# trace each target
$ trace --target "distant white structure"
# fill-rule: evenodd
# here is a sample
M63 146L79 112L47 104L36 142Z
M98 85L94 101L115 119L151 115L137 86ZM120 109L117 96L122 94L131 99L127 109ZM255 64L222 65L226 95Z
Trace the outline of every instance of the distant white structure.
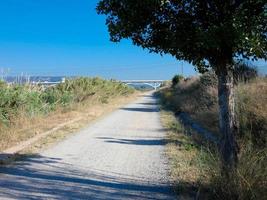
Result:
M56 85L61 83L65 83L66 79L64 76L61 80L62 81L54 81L56 82L50 81L42 81L44 82L39 81L35 82L37 81L33 81L32 84L40 85L51 86Z
M156 90L163 84L164 81L165 83L165 80L122 80L121 82L126 84L127 85L138 85L138 84L142 85L146 85L150 86Z

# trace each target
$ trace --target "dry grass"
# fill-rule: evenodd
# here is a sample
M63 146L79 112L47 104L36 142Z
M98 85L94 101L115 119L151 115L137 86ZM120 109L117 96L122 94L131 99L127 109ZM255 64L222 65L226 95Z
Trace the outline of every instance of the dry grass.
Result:
M219 126L217 97L217 88L216 81L210 79L214 79L214 77L208 79L208 75L204 78L195 77L186 81L182 81L174 88L166 88L162 93L162 97L165 104L170 107L176 112L187 112L191 117L205 128L217 135L219 135L219 131L218 126ZM259 78L252 80L248 84L241 83L235 88L236 92L236 114L239 119L240 129L241 135L251 135L257 132L262 136L256 135L254 138L258 137L265 138L267 137L267 78Z
M175 185L175 191L179 199L194 199L197 195L200 186L199 184L203 176L197 164L197 157L199 153L199 149L197 145L192 141L190 137L184 134L184 129L182 125L177 121L173 113L168 111L163 111L162 109L161 114L161 121L164 127L168 130L167 135L167 139L168 143L166 149L166 153L169 159L171 167L171 175L172 181Z
M30 147L24 151L28 153L37 152L38 150L64 138L68 135L80 129L85 126L89 123L108 113L122 105L127 103L135 99L138 95L137 91L136 93L126 96L119 96L111 98L108 103L102 103L98 97L93 97L81 103L71 105L67 108L61 107L45 116L40 116L32 118L27 117L23 116L18 116L14 125L5 129L2 128L0 139L0 151L4 150L20 143L39 134L49 130L61 124L77 118L82 118L78 122L72 123L59 130Z
M240 84L237 89L237 99L236 97L237 105L237 111L240 128L239 133L241 137L251 141L254 145L254 147L266 147L267 137L267 79L259 78L248 84Z
M214 152L204 151L199 154L198 162L202 165L200 165L203 175L205 173L208 181L205 187L209 190L206 190L205 199L225 199L234 200L238 199L247 200L262 200L266 199L267 193L267 183L266 179L267 175L266 167L267 161L267 153L266 149L258 151L247 146L246 148L242 148L239 157L239 161L235 170L231 172L230 179L222 175L220 166L220 162L218 153Z
M218 127L219 120L218 119L217 91L217 87L214 82L210 81L206 81L205 79L198 77L193 77L186 80L181 81L173 88L166 88L162 93L163 103L169 107L175 112L184 112L189 113L191 117L205 128L212 132L216 134L219 132ZM208 84L211 82L211 85Z
M232 173L230 179L222 176L220 158L216 148L211 148L205 145L199 145L194 138L181 135L183 129L179 128L178 131L173 130L169 135L171 143L169 145L167 152L171 159L172 169L172 177L177 181L179 194L183 194L183 190L188 191L188 187L192 189L189 193L193 199L250 199L266 199L267 193L267 150L266 146L267 122L267 78L259 78L252 80L246 84L240 83L236 89L236 111L240 127L238 140L240 151L238 156L239 160L236 170ZM182 82L174 89L166 88L161 93L163 104L171 108L174 112L181 111L190 113L193 118L205 127L215 131L218 125L217 115L218 115L216 91L215 84L206 79L204 79L208 84L201 83L201 79L193 79L190 84ZM189 143L193 143L196 148L191 148L189 152L184 150L183 143L178 142L185 137ZM178 123L177 127L182 127ZM208 101L213 100L213 103Z

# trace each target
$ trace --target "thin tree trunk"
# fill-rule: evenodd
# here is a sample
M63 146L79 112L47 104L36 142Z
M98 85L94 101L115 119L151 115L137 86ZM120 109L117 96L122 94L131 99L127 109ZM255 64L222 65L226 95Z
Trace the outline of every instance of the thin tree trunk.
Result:
M237 161L237 146L235 134L235 129L234 98L234 86L233 71L223 68L217 73L218 79L218 88L219 110L219 123L221 136L220 147L221 157L222 155L223 168L234 169L236 165Z

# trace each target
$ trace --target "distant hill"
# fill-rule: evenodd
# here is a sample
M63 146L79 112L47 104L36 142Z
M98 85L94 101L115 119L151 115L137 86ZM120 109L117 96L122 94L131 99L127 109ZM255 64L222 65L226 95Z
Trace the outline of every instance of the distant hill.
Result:
M18 83L35 82L58 82L62 81L63 78L66 78L62 76L6 76L2 78L5 81L9 83L15 82ZM72 78L74 77L65 77L67 78Z

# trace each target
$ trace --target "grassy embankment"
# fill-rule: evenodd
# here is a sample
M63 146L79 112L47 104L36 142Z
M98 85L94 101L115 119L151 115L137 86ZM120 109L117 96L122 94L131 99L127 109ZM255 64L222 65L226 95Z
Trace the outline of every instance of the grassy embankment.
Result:
M24 85L15 85L9 86L1 82L0 89L0 151L15 145L21 142L33 137L38 134L51 129L62 123L68 122L73 119L80 119L74 123L65 126L50 137L40 142L35 147L37 149L45 143L50 143L61 138L65 137L67 133L70 133L84 126L96 118L133 99L134 90L123 84L113 81L103 80L99 78L76 78L78 79L68 80L64 83L59 84L54 87L43 88L42 86Z
M169 142L167 150L172 166L172 178L177 184L177 192L181 198L214 199L265 199L267 195L267 150L266 145L267 123L267 79L259 78L246 84L240 83L236 89L236 112L239 124L238 138L238 142L240 149L238 166L235 174L232 174L231 181L227 181L221 176L220 169L220 164L217 147L208 143L196 134L187 135L188 129L184 128L174 117L174 112L188 112L193 119L204 127L213 132L216 136L220 136L218 129L218 116L217 93L216 87L217 83L216 77L211 74L206 74L198 78L193 78L186 81L181 81L174 88L169 87L161 91L160 94L163 106L162 115L162 119L163 123L169 130L168 138Z

